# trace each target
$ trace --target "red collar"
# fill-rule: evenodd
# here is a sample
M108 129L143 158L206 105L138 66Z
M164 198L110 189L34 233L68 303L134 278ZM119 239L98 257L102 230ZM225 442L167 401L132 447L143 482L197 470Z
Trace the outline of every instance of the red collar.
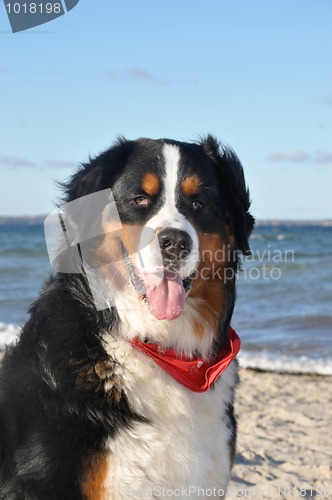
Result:
M219 354L210 361L206 361L196 356L193 360L186 356L178 357L178 354L172 349L168 349L161 351L158 345L143 342L136 337L131 342L132 345L154 360L160 366L170 375L181 384L185 386L194 392L206 392L216 380L228 367L235 358L240 349L240 339L235 331L231 326L229 327L228 341Z

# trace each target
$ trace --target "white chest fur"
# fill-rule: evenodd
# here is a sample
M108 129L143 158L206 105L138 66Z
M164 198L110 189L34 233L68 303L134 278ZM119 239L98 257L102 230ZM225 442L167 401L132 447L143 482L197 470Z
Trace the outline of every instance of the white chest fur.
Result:
M150 359L143 354L133 349L131 345L122 339L108 341L108 350L112 357L119 360L119 373L124 381L125 389L129 402L135 411L146 418L148 422L136 422L129 428L121 430L114 438L109 440L108 471L105 486L107 492L106 497L110 499L156 497L160 498L174 496L178 498L194 497L205 498L211 497L211 489L218 493L226 490L230 472L230 462L228 445L231 435L227 414L227 407L232 399L232 391L236 378L236 364L234 363L220 376L214 388L204 393L193 393L174 380Z

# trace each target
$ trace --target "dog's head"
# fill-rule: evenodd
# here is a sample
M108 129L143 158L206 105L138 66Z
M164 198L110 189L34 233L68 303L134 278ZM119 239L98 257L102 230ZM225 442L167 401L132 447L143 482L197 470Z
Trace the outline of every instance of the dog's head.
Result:
M81 206L76 223L98 227L94 241L85 254L90 269L98 269L103 281L110 284L117 297L129 297L132 306L134 297L138 307L148 309L150 314L158 320L172 320L181 316L188 302L212 325L217 325L221 317L225 324L229 323L234 301L234 287L239 251L246 255L249 251L248 239L255 221L248 211L250 203L241 164L233 151L220 145L213 137L209 136L197 143L187 143L164 139L157 140L141 139L136 141L118 140L113 147L83 166L66 185L66 203L81 199L89 200L89 195L110 189L112 196L97 214L89 208L88 204Z

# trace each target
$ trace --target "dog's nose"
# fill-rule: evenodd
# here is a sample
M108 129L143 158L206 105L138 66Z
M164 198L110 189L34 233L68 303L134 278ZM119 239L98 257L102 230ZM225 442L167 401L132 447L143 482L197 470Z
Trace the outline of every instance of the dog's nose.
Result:
M158 234L159 243L161 250L163 259L169 262L179 261L187 257L190 252L192 248L193 242L189 234L183 231L176 229L171 228L167 228L163 230Z

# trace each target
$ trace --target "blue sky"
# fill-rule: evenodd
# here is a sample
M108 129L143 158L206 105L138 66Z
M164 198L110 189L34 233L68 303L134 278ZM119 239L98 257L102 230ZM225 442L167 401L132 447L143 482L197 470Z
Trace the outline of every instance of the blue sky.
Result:
M332 0L193 0L81 1L75 8L62 17L36 28L15 34L11 33L3 2L0 7L0 215L45 214L51 211L59 193L53 181L67 179L78 163L108 147L120 133L131 139L143 136L195 140L202 134L212 133L236 150L244 166L253 201L252 211L257 218L318 219L332 218Z

